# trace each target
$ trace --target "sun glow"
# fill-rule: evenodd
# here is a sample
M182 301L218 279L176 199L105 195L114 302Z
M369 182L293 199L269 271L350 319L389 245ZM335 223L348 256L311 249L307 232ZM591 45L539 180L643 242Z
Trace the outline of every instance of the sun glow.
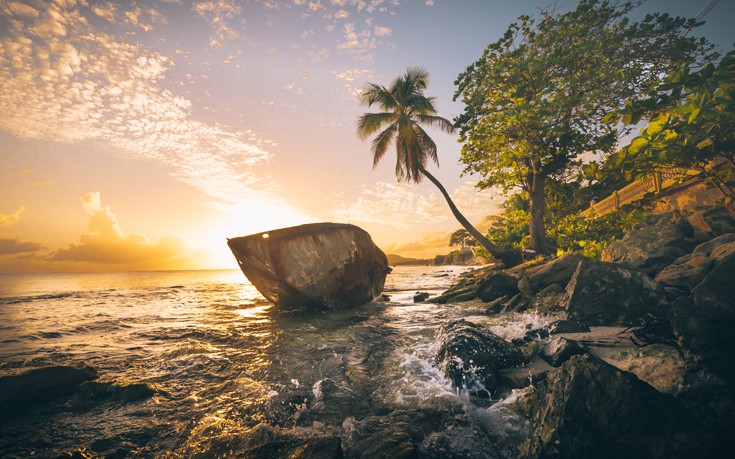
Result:
M227 244L227 239L271 230L286 227L315 222L315 218L302 213L291 207L277 202L270 202L266 199L261 199L234 205L215 204L222 214L222 219L209 225L204 225L198 234L192 237L192 244L197 248L207 253L207 268L238 268L237 263Z

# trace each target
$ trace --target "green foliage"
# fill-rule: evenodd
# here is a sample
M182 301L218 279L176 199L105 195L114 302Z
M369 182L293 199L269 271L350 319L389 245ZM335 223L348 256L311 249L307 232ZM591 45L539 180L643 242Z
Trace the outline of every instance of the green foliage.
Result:
M555 222L550 229L551 236L556 242L560 252L578 252L586 258L598 258L607 245L614 240L622 238L626 233L645 220L649 214L645 211L638 209L633 209L628 212L622 211L600 216L583 216L579 213L571 214Z
M548 216L547 223L549 238L558 248L558 252L578 252L588 258L598 258L606 246L614 240L619 239L628 231L645 220L650 213L640 208L628 208L615 213L599 216L592 215L584 216L577 212L571 212L555 218ZM488 240L501 247L527 248L529 244L528 211L507 204L516 200L509 199L504 205L505 209L501 215L491 217L492 222L488 232Z
M528 193L532 208L530 230L532 234L543 234L548 178L562 184L570 179L569 171L579 167L577 157L590 151L611 152L621 132L608 121L625 107L624 100L638 100L653 87L661 74L706 54L713 48L706 42L683 33L699 25L693 20L654 14L637 23L631 22L627 16L638 4L588 0L582 0L575 10L562 14L546 10L538 20L523 15L510 26L504 36L487 47L480 58L458 76L455 97L465 104L464 112L455 120L463 144L461 160L465 165L465 172L481 174L480 188L498 186L506 191L520 188Z
M726 185L731 178L735 164L735 49L726 54L718 64L709 63L694 73L690 67L681 67L671 72L656 89L651 97L639 101L632 100L628 101L622 117L623 122L632 123L646 116L647 124L633 141L621 151L618 161L620 169L638 177L649 175L665 167L675 166L698 170L708 176L726 195L733 196L732 190ZM729 168L708 168L713 161L729 164Z
M466 229L460 229L451 234L449 244L450 247L459 245L462 248L469 247L473 247L476 245L476 241L474 239Z

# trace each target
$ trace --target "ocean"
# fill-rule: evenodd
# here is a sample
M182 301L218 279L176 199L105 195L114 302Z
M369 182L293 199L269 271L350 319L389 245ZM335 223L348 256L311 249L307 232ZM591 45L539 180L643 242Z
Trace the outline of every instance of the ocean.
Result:
M100 381L119 387L143 382L153 389L153 396L130 399L123 390L83 404L64 398L0 422L0 458L53 457L83 447L105 457L250 457L247 452L264 432L290 440L329 436L347 441L346 429L363 418L402 412L447 412L459 418L466 429L436 433L468 457L515 457L517 444L525 434L523 423L502 409L504 401L479 401L453 388L434 362L435 336L439 325L461 317L486 325L506 339L523 336L528 322L540 327L547 318L529 315L507 316L502 323L484 314L482 305L445 305L412 302L416 291L437 294L446 289L466 267L395 267L386 282L387 302L373 302L352 310L286 315L267 302L238 270L57 274L0 275L0 376L13 375L28 369L57 365L90 365L98 371ZM494 438L495 451L479 451L468 432L474 429ZM350 397L335 397L325 407L323 391L330 389Z

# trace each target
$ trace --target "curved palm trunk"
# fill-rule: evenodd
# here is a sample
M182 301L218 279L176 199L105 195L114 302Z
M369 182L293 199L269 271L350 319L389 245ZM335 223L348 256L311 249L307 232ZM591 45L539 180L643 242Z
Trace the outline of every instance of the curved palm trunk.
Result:
M518 253L513 251L509 251L501 249L493 244L476 229L462 214L455 205L448 193L441 183L423 167L419 165L419 171L433 183L437 187L444 197L448 204L452 213L457 220L480 245L481 245L495 258L502 261L508 267L522 262Z

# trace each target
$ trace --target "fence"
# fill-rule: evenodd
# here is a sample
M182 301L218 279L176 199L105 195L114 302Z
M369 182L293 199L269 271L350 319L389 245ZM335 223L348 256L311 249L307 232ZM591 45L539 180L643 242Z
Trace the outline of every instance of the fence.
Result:
M663 170L643 179L634 182L616 191L610 196L590 206L591 207L581 213L584 217L593 214L599 216L604 215L619 210L621 206L641 199L646 194L652 192L659 193L663 190L672 186L679 182L681 178L697 174L697 171L672 167Z

